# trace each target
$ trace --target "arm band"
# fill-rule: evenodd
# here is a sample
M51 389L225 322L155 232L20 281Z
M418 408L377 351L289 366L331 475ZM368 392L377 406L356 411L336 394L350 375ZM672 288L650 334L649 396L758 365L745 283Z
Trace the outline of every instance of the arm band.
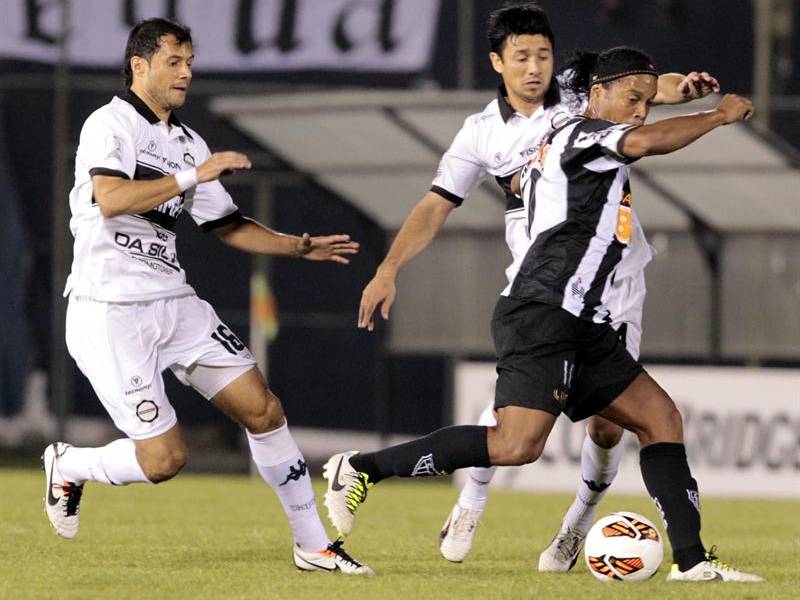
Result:
M197 185L198 181L198 176L196 167L189 169L183 170L174 174L174 177L179 187L181 192Z

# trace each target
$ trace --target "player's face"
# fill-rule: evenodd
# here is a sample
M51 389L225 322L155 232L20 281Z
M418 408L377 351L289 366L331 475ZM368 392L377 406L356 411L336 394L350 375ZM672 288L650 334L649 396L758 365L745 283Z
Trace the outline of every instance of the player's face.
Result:
M142 70L142 82L148 95L165 110L176 110L184 105L192 76L192 63L194 58L192 45L187 42L180 44L173 35L165 35L160 38L161 44L149 61L145 61Z
M534 104L543 102L544 97L549 88L553 73L554 66L552 45L549 39L543 35L527 35L509 36L502 50L502 54L491 53L490 57L494 70L501 75L510 98L516 98L530 104Z
M590 106L594 117L618 123L624 123L643 126L649 113L651 103L657 92L657 78L652 75L639 74L618 79L611 82L606 86L602 85L595 85L592 89L590 101Z

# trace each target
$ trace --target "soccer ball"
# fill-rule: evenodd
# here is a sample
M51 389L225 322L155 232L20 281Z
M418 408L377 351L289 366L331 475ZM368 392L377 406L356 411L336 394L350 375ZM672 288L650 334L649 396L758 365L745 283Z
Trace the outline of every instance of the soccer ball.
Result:
M597 521L588 533L585 543L585 559L590 572L597 578L604 581L620 580L625 581L641 581L651 578L658 569L663 558L663 545L660 534L654 524L642 515L630 512L618 512L604 517Z

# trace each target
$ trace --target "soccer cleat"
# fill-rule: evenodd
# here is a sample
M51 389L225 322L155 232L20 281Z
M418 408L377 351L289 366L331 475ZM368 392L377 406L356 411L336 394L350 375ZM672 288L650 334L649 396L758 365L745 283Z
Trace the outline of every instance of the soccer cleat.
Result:
M294 545L293 556L294 563L298 570L305 571L319 571L332 572L339 571L348 575L358 575L369 576L374 575L374 571L368 566L361 563L352 558L342 547L343 540L338 540L328 545L325 550L317 552L305 552L298 545Z
M440 533L440 553L447 560L453 562L462 562L470 552L476 531L482 514L482 510L471 509L463 507L456 502Z
M718 581L725 582L754 583L765 581L761 576L742 572L720 561L715 554L717 546L713 546L706 553L707 560L701 562L684 572L681 572L677 564L673 564L670 571L667 575L667 581L708 582Z
M587 535L588 531L562 523L562 526L547 548L540 554L538 568L539 572L567 572L575 565Z
M367 491L373 484L369 483L367 474L355 470L349 462L349 458L357 453L357 450L333 455L323 467L323 477L328 481L327 488L324 498L324 504L327 508L329 520L341 536L349 535L352 530L355 513L361 503L365 502Z
M55 442L46 448L42 457L43 466L46 480L46 488L44 502L45 510L51 525L59 536L69 539L73 538L77 534L79 525L79 509L84 486L65 481L58 471L58 460L71 445L61 442Z

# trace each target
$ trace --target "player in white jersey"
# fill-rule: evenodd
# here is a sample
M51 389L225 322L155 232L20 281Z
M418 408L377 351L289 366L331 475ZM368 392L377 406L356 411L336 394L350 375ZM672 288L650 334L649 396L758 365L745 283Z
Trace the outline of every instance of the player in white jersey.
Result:
M667 580L698 582L759 582L761 577L733 569L706 552L700 537L700 496L685 455L681 414L671 399L630 355L609 322L612 289L618 265L631 250L629 164L642 157L669 153L681 149L717 127L749 118L753 103L734 95L726 95L714 110L643 125L657 91L657 72L651 59L639 50L618 47L600 54L585 53L571 79L589 100L586 114L570 119L554 131L519 178L527 224L520 241L526 248L510 285L499 298L492 321L492 332L498 357L495 402L499 422L494 427L466 426L447 427L407 443L363 455L352 451L333 456L328 464L330 481L325 505L339 531L351 531L355 513L370 486L391 476L439 475L469 466L522 465L539 459L558 415L564 412L573 422L598 414L636 433L640 444L640 465L645 486L662 514L673 552L673 565Z
M536 7L520 5L502 8L491 14L488 31L492 65L503 81L496 97L482 112L469 116L442 158L430 192L420 201L406 221L373 279L364 289L359 316L359 326L374 329L374 311L380 306L383 318L387 319L396 294L395 281L398 270L426 247L433 239L451 211L465 200L485 174L493 175L506 193L506 240L513 259L507 273L512 274L524 258L526 217L522 201L510 188L511 177L531 158L540 143L552 129L553 121L579 110L582 99L566 98L561 103L559 86L553 69L553 36L546 14ZM572 566L593 517L596 506L614 477L621 457L621 428L600 417L593 416L587 423L588 435L581 454L582 476L575 501L566 514L561 529L539 560L539 569L549 571L566 571ZM475 469L470 471L465 488L447 520L440 536L440 551L447 560L462 561L469 551L478 521L486 501L487 486L495 469ZM637 350L641 333L641 310L645 292L643 270L651 257L651 252L634 212L634 250L626 259L626 281L618 281L618 302L632 307L617 316L617 326L626 322L628 348ZM678 103L708 94L718 84L707 73L693 73L688 76L669 74L659 77L657 103ZM496 425L491 405L481 417L480 425Z
M117 426L127 436L100 448L78 448L59 441L47 446L43 457L46 479L45 511L57 534L68 539L77 535L79 510L85 481L119 485L162 482L178 474L188 458L184 438L164 389L162 372L169 368L183 384L190 385L245 429L252 456L262 478L278 495L294 534L293 562L300 570L369 575L372 570L349 556L338 541L331 543L320 521L305 461L288 429L280 401L269 390L248 349L187 283L175 250L175 221L184 210L206 231L213 231L224 243L245 252L346 263L359 246L345 235L297 237L278 233L242 216L219 180L220 176L252 166L245 155L233 152L211 153L201 136L180 121L174 111L183 106L192 77L193 48L190 30L167 19L149 19L131 29L125 59L127 93L95 111L83 126L76 158L74 187L70 195L71 227L75 239L73 267L64 292L69 296L66 329L67 348Z

